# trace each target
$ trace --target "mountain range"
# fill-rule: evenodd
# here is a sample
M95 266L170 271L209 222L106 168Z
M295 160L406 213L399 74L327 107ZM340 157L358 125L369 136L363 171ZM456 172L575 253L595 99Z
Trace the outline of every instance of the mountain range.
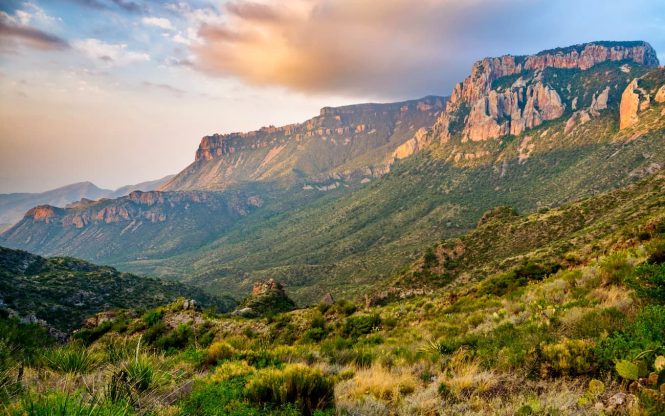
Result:
M136 190L147 191L154 190L170 180L172 175L157 180L144 182L133 185L127 185L114 190L100 188L90 182L75 183L51 190L38 193L18 193L0 194L0 231L5 229L19 221L28 210L38 205L49 205L59 207L63 207L71 203L84 199L94 200L102 198L111 199L126 195Z
M473 65L470 75L456 86L450 97L432 97L392 104L368 104L322 109L320 115L300 124L203 137L193 163L155 191L109 200L85 201L60 209L42 205L28 211L23 220L1 235L1 244L46 255L71 255L138 273L167 277L192 283L214 293L238 295L246 292L256 280L274 276L285 283L297 302L311 302L329 291L337 295L356 295L390 278L434 242L472 230L483 213L497 205L509 205L524 213L553 207L632 183L665 166L664 128L665 74L648 42L595 42L540 52L534 55L486 58Z

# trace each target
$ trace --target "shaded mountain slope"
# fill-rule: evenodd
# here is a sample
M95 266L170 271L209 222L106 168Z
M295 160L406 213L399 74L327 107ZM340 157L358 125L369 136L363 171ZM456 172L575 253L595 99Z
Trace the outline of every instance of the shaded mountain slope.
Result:
M203 306L216 308L221 312L230 311L237 303L228 296L217 297L211 296L198 289L174 282L142 277L120 272L110 267L94 265L74 258L61 257L45 258L22 251L12 250L0 247L0 307L29 321L38 322L45 322L48 326L65 333L81 326L84 319L99 312L115 309L132 309L139 310L151 308L174 300L178 297L194 299Z

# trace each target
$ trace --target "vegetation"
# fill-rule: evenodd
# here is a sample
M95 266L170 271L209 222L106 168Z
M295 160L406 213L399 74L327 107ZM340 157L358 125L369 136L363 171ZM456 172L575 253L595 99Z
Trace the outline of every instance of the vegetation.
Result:
M1 296L0 309L11 311L21 317L45 321L50 327L65 333L82 326L84 319L98 312L111 309L132 309L138 311L154 307L181 297L197 300L202 307L214 307L220 312L227 312L235 306L235 301L227 296L218 297L209 295L197 288L174 282L140 277L126 273L122 273L111 267L97 266L81 260L65 257L44 258L19 250L12 250L0 247L0 292ZM93 341L111 328L111 322L91 330L83 330L79 337L89 343Z
M38 325L26 325L6 316L0 321L6 334L0 343L2 370L1 406L7 414L46 414L56 408L60 414L132 415L137 414L201 415L464 414L658 414L665 411L665 308L660 290L663 268L661 253L665 240L665 209L661 172L631 187L535 214L519 215L505 208L492 210L474 231L459 238L465 248L453 259L458 240L444 241L424 253L409 269L451 267L450 280L441 286L406 272L392 279L397 284L410 275L409 286L391 285L402 292L383 302L345 300L254 318L218 314L187 308L183 299L140 314L121 312L97 326L106 328L60 345L45 344ZM521 233L531 234L542 243L521 242Z

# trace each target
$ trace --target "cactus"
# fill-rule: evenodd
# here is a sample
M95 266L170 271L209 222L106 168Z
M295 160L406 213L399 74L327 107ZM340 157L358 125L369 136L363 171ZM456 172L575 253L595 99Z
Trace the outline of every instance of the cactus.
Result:
M637 365L627 360L621 360L616 362L615 367L618 374L623 378L629 380L637 380L639 375L639 369Z

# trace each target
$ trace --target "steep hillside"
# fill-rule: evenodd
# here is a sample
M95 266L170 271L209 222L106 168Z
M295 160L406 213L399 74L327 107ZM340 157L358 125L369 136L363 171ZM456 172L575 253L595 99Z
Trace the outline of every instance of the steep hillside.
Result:
M76 332L76 342L56 347L44 346L34 329L0 317L4 337L0 347L0 364L5 372L0 403L16 416L38 409L63 408L62 413L209 415L503 415L661 415L665 410L665 204L663 192L663 172L629 187L541 213L521 216L506 208L497 208L483 217L478 230L459 238L464 247L458 265L470 272L451 277L444 287L431 286L396 294L399 298L374 302L370 291L365 302L327 299L316 306L253 318L205 313L193 310L180 301L157 307L138 317L129 311L110 317L110 321ZM569 239L565 257L542 263L542 246ZM276 281L257 285L255 296L280 290ZM438 250L422 256L429 263L444 259ZM531 261L517 264L500 261L517 254ZM411 277L426 285L431 279L423 274ZM482 266L477 274L469 265Z
M31 323L42 323L57 332L67 333L72 330L80 327L85 319L99 312L120 309L144 310L165 303L171 302L178 297L196 300L202 306L215 308L222 312L230 311L237 303L230 297L214 297L206 294L199 289L174 282L142 277L120 272L110 267L94 265L77 259L64 257L45 258L22 251L12 250L0 247L0 309Z
M320 115L303 123L277 127L265 127L258 131L207 136L202 139L193 163L164 186L161 190L220 190L248 182L276 182L284 186L296 184L303 187L329 189L340 185L340 181L361 181L380 176L387 171L395 149L414 136L419 129L431 126L446 102L445 97L427 97L423 99L389 104L364 104L333 108L329 107L321 109Z
M124 196L136 190L145 191L151 191L159 187L172 178L172 176L168 176L157 180L144 182L134 185L127 185L114 190L102 189L89 182L83 182L69 185L52 190L40 193L22 193L0 194L0 231L3 225L12 225L19 221L28 210L39 205L49 205L59 207L63 207L71 203L84 199L94 200L102 198L116 198ZM6 226L5 229L10 227Z

